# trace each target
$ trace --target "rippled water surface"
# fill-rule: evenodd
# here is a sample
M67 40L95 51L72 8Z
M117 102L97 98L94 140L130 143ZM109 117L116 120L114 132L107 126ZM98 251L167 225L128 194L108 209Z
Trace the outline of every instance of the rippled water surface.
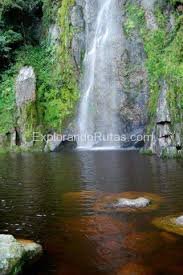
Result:
M25 275L48 274L79 274L83 275L98 274L183 274L183 238L156 228L151 222L154 217L175 214L183 212L183 162L174 160L161 160L155 157L142 156L135 152L112 151L113 152L83 152L70 152L47 154L13 154L0 156L0 233L9 233L22 238L32 239L42 244L45 252L41 260L30 270L25 271ZM129 191L133 191L154 193L159 195L164 199L159 208L149 212L117 213L97 212L94 206L99 194L110 194ZM138 273L132 273L135 269Z

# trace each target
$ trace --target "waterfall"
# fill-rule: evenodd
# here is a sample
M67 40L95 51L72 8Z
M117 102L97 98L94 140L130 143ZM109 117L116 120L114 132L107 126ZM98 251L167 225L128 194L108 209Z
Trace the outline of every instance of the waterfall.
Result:
M122 41L122 24L120 18L121 12L118 5L119 0L96 0L98 5L96 19L93 23L86 26L86 41L87 47L84 60L84 69L83 78L81 86L81 100L79 109L78 122L79 136L83 139L78 141L78 147L81 148L91 149L96 147L101 149L108 148L119 148L121 142L113 140L115 136L119 135L119 127L120 127L118 115L119 99L118 99L121 89L119 81L119 63L121 57ZM90 12L91 6L91 0L86 0L86 14ZM91 139L97 135L96 134L100 135L100 140L95 140ZM105 140L108 135L113 138L109 140ZM88 141L85 137L91 137Z

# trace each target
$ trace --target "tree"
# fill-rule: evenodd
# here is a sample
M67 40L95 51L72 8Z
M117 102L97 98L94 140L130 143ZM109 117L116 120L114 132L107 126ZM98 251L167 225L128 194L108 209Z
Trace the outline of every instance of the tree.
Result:
M6 68L13 59L16 49L26 44L36 44L39 40L40 34L40 30L42 14L42 0L0 0L0 61L1 66L0 70Z

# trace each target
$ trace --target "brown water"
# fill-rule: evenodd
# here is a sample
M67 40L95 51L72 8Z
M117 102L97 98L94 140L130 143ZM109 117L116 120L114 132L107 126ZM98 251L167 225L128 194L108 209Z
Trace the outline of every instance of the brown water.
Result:
M41 260L30 270L25 271L25 275L48 274L61 274L68 275L79 274L83 275L98 274L183 274L183 238L174 234L166 233L150 224L153 218L183 212L183 168L183 162L174 160L161 160L155 157L142 156L135 152L112 151L114 152L71 152L47 154L13 154L0 156L0 233L9 233L21 238L32 239L39 242L43 245L45 253ZM93 207L96 197L100 192L117 193L125 191L134 191L155 193L165 199L157 210L141 213L96 213Z

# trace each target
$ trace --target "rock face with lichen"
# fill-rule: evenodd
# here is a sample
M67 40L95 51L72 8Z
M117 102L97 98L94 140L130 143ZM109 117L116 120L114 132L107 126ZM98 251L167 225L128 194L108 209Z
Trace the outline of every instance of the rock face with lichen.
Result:
M17 77L16 82L16 104L18 108L20 108L24 105L30 102L35 102L36 98L36 77L34 71L32 67L22 67Z
M159 156L176 157L182 155L183 133L182 116L183 118L182 104L181 75L179 71L181 63L174 63L179 53L179 48L173 39L181 35L181 27L176 35L176 25L181 14L180 10L182 6L179 1L173 5L168 0L166 4L161 1L157 1L153 0L149 1L144 0L136 1L133 0L129 1L122 1L122 9L124 12L124 19L123 26L128 44L126 53L123 57L123 66L121 67L122 75L122 80L126 87L127 99L132 99L131 104L129 100L124 100L121 110L122 123L128 126L128 131L131 126L131 133L137 132L142 133L146 132L149 136L144 142L146 149L150 149L151 152ZM171 71L174 66L177 71ZM166 45L165 39L170 40ZM131 73L126 68L131 68ZM170 55L170 48L172 52Z
M32 140L34 128L35 128L36 124L37 115L35 102L36 100L36 78L33 67L22 67L17 77L16 82L16 96L17 118L17 125L16 130L17 140L17 144L15 145L20 145L25 147L29 147L33 146L33 140Z
M178 153L179 146L181 150L181 144L180 137L179 133L174 131L174 126L173 128L170 112L168 107L167 98L168 87L165 81L162 84L162 88L159 96L157 108L156 113L156 120L154 128L152 133L152 137L150 145L150 148L152 152L160 156L165 155L173 157L177 155L179 152Z
M42 254L42 246L31 241L21 240L20 241L15 239L12 235L0 235L0 274L2 275L15 274L19 274L24 266L24 265L29 264L36 259Z

